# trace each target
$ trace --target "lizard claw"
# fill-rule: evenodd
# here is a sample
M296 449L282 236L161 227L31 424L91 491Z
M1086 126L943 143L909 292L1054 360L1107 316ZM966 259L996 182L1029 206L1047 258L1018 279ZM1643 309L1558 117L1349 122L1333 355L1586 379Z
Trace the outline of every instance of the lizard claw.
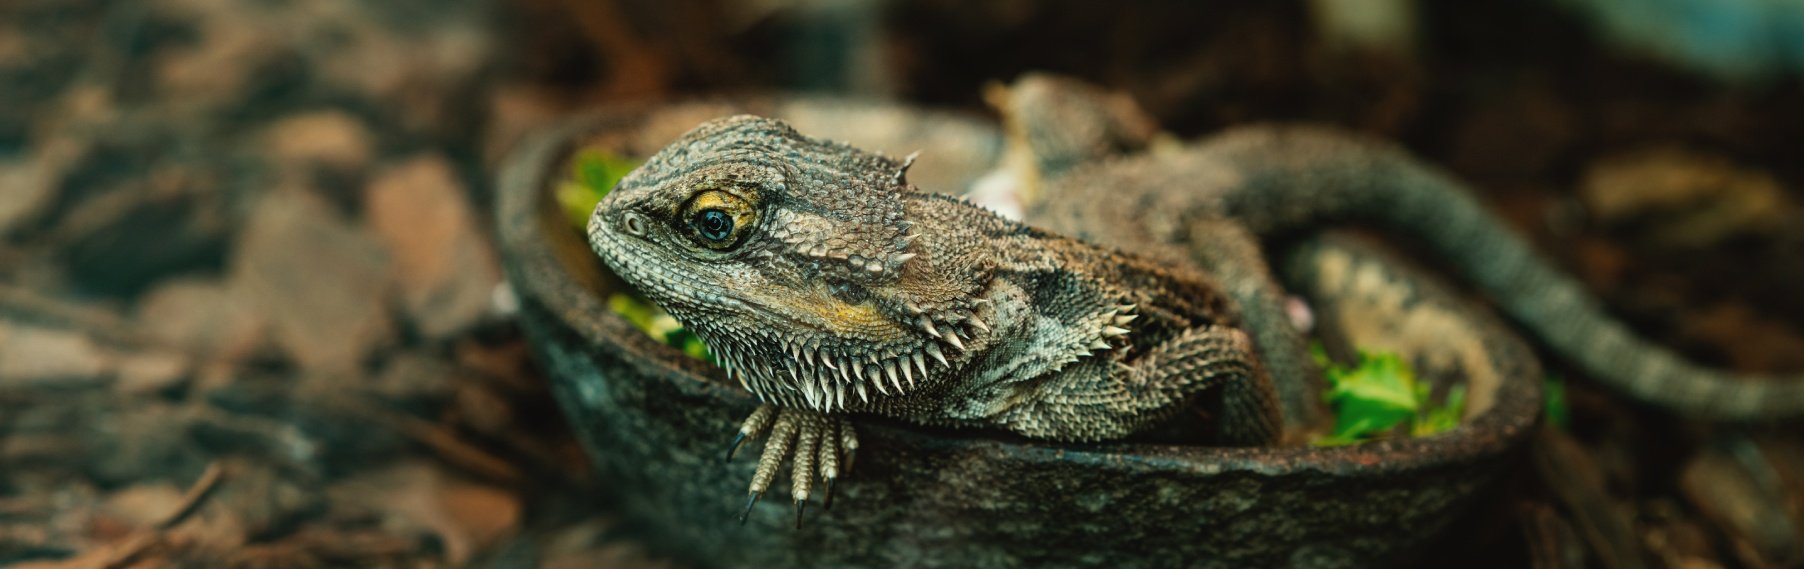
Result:
M751 511L762 495L762 492L754 492L749 495L748 500L744 508L738 517L738 521L742 526L746 521Z
M729 459L745 440L769 433L748 490L749 500L739 519L743 523L761 496L768 490L786 459L790 461L791 494L795 503L796 527L800 526L806 503L816 478L824 482L826 492L823 509L830 507L834 485L840 473L850 467L851 452L857 447L856 435L847 419L811 411L783 408L767 405L761 407L744 422L727 453Z
M742 423L741 427L735 436L725 456L725 461L730 461L743 442L749 438L754 438L761 435L765 429L769 428L772 419L777 413L776 406L764 405L758 409Z
M736 434L732 442L723 459L723 461L731 461L741 444L748 438L748 434L743 431Z

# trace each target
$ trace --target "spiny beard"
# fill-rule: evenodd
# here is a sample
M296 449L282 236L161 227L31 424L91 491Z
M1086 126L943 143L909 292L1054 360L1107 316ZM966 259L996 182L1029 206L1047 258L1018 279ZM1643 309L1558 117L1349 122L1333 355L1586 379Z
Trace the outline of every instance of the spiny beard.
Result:
M950 367L938 345L926 342L915 348L892 347L880 353L875 352L854 356L841 347L825 345L819 340L799 340L783 341L746 334L705 333L698 331L724 369L746 389L765 401L787 406L826 412L843 412L867 406L874 397L900 396L930 384Z

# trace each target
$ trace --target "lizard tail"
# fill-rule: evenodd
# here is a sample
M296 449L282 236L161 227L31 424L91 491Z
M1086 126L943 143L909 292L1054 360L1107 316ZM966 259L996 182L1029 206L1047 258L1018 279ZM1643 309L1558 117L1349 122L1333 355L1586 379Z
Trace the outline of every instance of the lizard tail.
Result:
M1610 316L1579 282L1555 269L1476 201L1472 192L1451 177L1393 147L1326 130L1301 128L1231 130L1204 143L1203 154L1242 177L1220 196L1224 213L1243 222L1264 238L1338 221L1374 225L1417 241L1490 296L1509 315L1557 353L1593 377L1640 400L1685 414L1729 420L1749 420L1804 416L1804 374L1773 377L1741 375L1699 366L1640 338Z

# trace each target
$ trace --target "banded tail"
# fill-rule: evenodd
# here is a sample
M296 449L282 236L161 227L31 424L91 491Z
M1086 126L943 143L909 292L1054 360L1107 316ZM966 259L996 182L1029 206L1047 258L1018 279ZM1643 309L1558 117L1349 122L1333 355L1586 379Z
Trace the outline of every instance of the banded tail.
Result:
M1643 401L1689 415L1731 420L1753 420L1804 416L1804 373L1775 377L1741 375L1699 366L1642 339L1610 316L1579 282L1555 269L1474 199L1471 191L1455 179L1391 146L1325 130L1298 127L1233 130L1205 140L1185 154L1206 156L1242 175L1241 181L1221 196L1223 212L1263 238L1341 221L1372 225L1417 241L1495 300L1503 311L1553 350L1598 380Z

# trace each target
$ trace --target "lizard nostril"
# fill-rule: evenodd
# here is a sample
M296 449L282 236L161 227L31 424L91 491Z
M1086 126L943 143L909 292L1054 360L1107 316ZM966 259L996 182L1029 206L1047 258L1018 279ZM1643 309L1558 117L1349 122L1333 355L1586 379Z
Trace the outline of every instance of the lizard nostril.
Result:
M628 212L624 214L622 221L622 228L629 234L635 236L643 236L645 232L645 223L643 217L636 213Z

